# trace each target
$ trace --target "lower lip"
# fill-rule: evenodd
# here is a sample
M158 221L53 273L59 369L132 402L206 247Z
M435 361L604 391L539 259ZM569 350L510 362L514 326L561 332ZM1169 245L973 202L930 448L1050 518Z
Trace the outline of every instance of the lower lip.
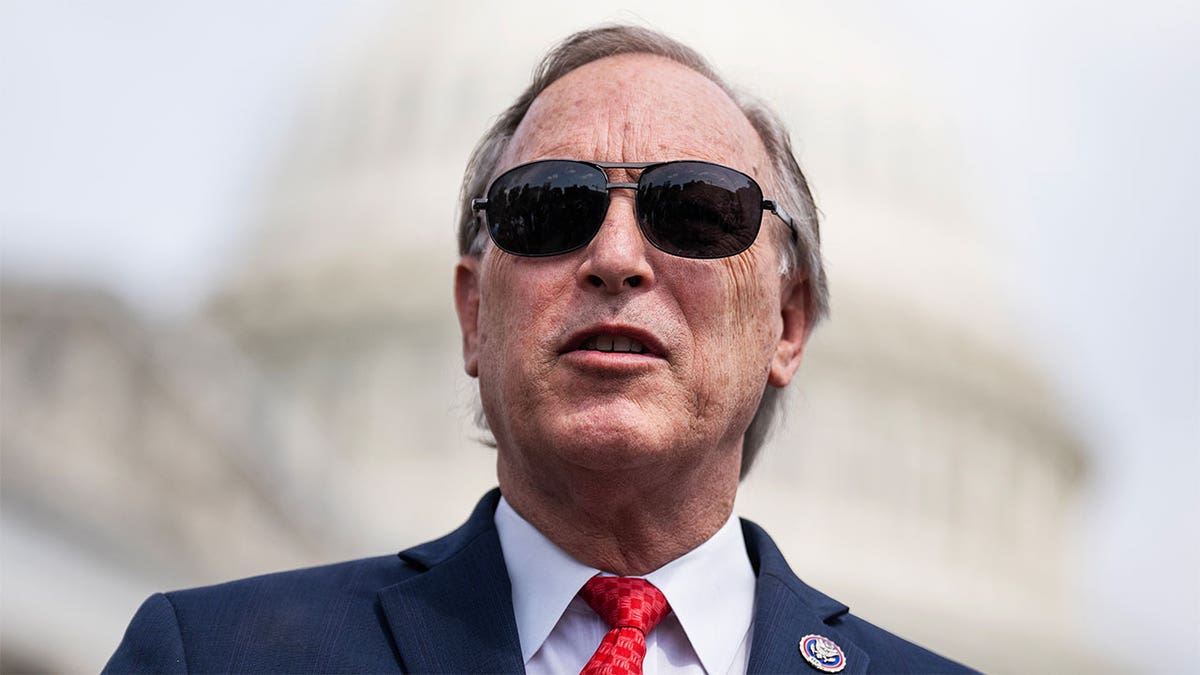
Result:
M646 371L659 366L665 363L665 359L658 356L645 353L617 352L607 352L592 350L574 350L561 355L562 360L570 365L581 369L615 374L626 373L633 374Z

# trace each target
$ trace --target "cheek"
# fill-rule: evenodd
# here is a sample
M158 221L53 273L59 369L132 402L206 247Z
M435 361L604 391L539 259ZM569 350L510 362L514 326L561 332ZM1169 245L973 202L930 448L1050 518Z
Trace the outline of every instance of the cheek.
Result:
M766 386L770 365L783 325L775 304L778 300L778 283L768 262L748 252L741 255L707 262L688 261L692 267L677 297L689 299L685 312L694 340L695 361L686 369L694 414L694 424L701 427L712 421L743 430L750 421ZM706 435L714 431L706 428Z
M492 250L481 266L480 295L479 342L481 351L488 352L498 342L504 342L510 331L506 318L510 313L506 308L513 298L504 290L510 286L512 275L512 265L504 260L504 256L496 256Z
M547 359L537 357L549 353L554 334L546 329L547 323L556 320L556 299L561 291L551 276L535 265L531 267L506 255L497 255L485 263L480 298L480 338L479 342L481 374L540 368Z
M779 310L779 280L771 266L770 253L763 255L761 247L753 247L744 254L720 260L726 281L724 297L725 307L732 308L726 314L731 320L730 330L746 356L754 358L761 362L764 372L769 366L769 357L773 354L782 329L782 320Z
M782 321L778 307L779 283L770 262L751 250L741 255L707 262L701 267L695 267L697 261L689 261L693 266L678 297L690 299L686 311L693 335L696 339L697 366L703 371L701 378L719 389L732 388L745 392L761 393L782 328Z

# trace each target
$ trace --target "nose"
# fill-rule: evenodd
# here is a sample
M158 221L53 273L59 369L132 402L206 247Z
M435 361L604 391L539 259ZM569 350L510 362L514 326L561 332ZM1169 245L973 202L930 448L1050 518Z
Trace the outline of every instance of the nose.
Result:
M653 283L654 273L647 256L649 243L644 239L636 221L633 195L624 190L610 192L611 201L604 222L595 236L585 249L585 258L578 272L581 285L614 294L633 288L648 286Z

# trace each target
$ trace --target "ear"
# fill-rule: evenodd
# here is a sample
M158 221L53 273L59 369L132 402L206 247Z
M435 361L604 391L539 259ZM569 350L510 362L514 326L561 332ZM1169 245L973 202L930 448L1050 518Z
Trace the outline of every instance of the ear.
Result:
M811 326L807 308L808 284L806 279L784 280L783 285L781 303L782 331L769 371L768 382L771 386L781 388L788 385L799 367Z
M461 258L455 269L454 292L456 310L462 335L462 344L465 372L472 377L478 377L478 323L480 300L479 267L480 259L468 255Z

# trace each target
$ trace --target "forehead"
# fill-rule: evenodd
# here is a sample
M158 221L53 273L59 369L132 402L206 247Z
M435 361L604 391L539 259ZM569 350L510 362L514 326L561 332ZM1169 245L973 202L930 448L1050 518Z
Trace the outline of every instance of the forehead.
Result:
M728 165L761 178L769 165L761 140L737 105L717 84L691 69L667 58L645 54L627 54L600 59L577 68L550 85L535 100L513 136L503 164L508 166L550 157L622 162L641 162L677 159L700 159Z

